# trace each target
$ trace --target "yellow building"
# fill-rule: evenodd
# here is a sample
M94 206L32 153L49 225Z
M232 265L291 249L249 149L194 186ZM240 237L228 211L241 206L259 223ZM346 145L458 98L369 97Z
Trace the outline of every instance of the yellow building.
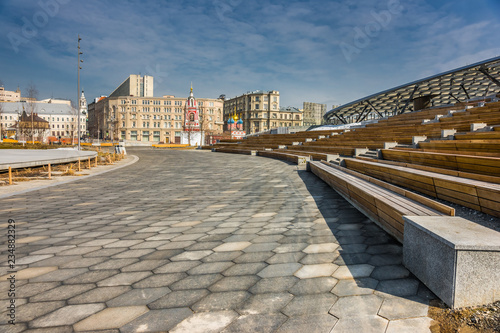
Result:
M162 97L138 96L111 96L100 100L89 106L89 129L91 138L95 138L115 140L121 140L132 143L137 142L153 143L157 142L172 143L180 143L184 124L186 97L176 97L172 95L166 95ZM223 99L197 98L201 118L200 125L205 136L221 134L223 130Z
M224 120L225 122L236 113L237 118L243 120L243 129L248 134L260 132L279 127L302 126L302 112L295 108L280 108L280 100L279 91L265 91L257 90L224 101Z

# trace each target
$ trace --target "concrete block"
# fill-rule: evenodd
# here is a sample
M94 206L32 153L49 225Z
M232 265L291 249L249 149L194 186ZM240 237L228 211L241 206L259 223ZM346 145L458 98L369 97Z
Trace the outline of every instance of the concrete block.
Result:
M250 155L253 156L257 156L258 151L254 150L251 150Z
M323 139L327 138L323 135L321 135L317 137L319 138L317 139Z
M384 149L389 149L397 146L399 144L396 142L384 142Z
M423 119L421 124L425 124L431 122L431 120L429 119Z
M487 127L487 124L485 123L474 123L470 125L470 131L476 131L483 128Z
M280 145L279 144L278 149L285 149L288 147L285 145Z
M413 136L412 139L412 145L414 145L414 146L418 144L418 142L427 140L427 137L425 136Z
M308 166L308 165L310 161L311 160L309 156L301 156L297 158L297 168L300 170L307 170Z
M447 139L451 140L454 139L454 135L455 135L457 131L454 129L444 129L446 130L441 130L441 139Z
M404 216L405 224L404 230L403 259L404 265L433 292L452 308L482 305L500 300L500 232L485 227L468 220L459 217L429 216Z
M292 142L292 145L296 146L297 145L301 145L301 142Z
M305 142L313 142L313 139L311 138L305 138Z
M271 148L266 148L263 150L268 151L273 151L273 149Z
M337 154L327 154L327 162L333 161L339 158L339 155Z
M369 151L369 149L365 148L355 148L354 156L358 156L365 153Z

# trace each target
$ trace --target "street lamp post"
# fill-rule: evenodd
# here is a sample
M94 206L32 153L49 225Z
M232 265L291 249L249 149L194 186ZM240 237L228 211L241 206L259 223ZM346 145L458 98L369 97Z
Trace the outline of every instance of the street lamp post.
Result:
M77 137L78 143L78 150L81 150L80 139L81 135L80 134L80 109L81 105L80 96L80 69L82 69L83 68L79 65L84 61L80 59L80 55L83 54L80 50L80 43L81 39L79 35L78 36L78 57L77 70L78 74L77 76L78 84L77 103L78 103L77 110L77 121L78 127L77 131L78 139Z

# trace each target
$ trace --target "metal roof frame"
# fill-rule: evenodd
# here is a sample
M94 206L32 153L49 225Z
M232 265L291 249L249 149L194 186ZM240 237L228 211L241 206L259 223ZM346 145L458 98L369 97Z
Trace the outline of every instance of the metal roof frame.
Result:
M326 121L336 118L341 119L351 116L357 116L357 119L364 119L370 112L375 112L380 115L386 113L404 113L415 111L411 102L418 97L431 96L433 106L449 105L458 101L464 102L500 92L500 56L431 76L373 94L335 108L325 113L324 117Z

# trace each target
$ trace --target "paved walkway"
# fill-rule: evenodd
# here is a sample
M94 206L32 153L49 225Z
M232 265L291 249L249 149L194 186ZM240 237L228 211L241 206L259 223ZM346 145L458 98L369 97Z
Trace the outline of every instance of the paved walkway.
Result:
M88 178L7 198L0 199L1 248L0 287L0 332L66 332L77 331L136 332L427 332L431 320L427 317L428 299L434 296L401 265L401 246L351 206L314 175L281 161L257 157L196 151L163 151L144 149L129 149L129 153L139 155L140 161L125 168ZM16 326L8 326L9 289L7 259L7 219L16 220Z

